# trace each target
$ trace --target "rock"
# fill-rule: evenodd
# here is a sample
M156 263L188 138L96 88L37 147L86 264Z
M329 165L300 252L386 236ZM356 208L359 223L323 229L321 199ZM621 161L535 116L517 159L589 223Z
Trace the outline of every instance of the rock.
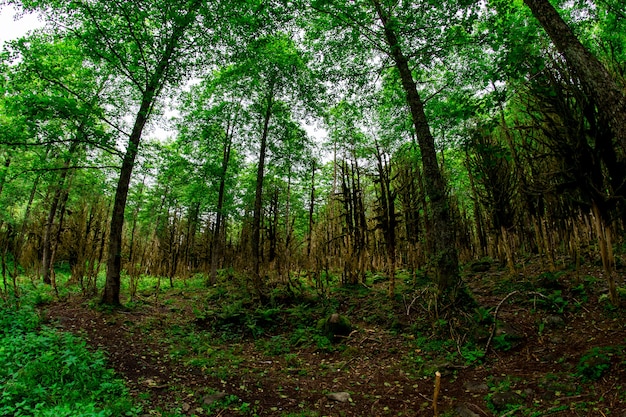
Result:
M217 393L209 395L204 396L202 399L202 403L205 405L210 405L219 400L225 397L226 397L227 394L223 392L217 392Z
M501 392L492 394L491 401L495 410L499 411L503 411L507 409L511 405L516 405L521 404L523 400L521 396L513 392L509 391Z
M463 386L465 390L471 393L482 393L487 392L489 391L489 387L484 382L466 381Z
M337 392L335 393L331 393L327 394L327 398L334 401L341 402L347 402L351 401L351 397L349 393L347 392Z
M343 336L343 337L347 336L351 333L352 329L351 323L348 318L337 313L332 313L328 318L320 320L317 325L317 328L322 331L325 336L332 340L335 340Z
M479 415L470 410L465 404L456 407L456 412L458 416L463 417L479 417Z

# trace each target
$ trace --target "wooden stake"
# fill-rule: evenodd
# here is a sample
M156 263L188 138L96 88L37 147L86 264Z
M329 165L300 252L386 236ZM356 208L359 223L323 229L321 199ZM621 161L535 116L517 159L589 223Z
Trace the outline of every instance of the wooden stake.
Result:
M438 399L441 383L441 374L438 370L435 374L435 385L433 399L433 405L434 417L438 417L439 416L438 407Z

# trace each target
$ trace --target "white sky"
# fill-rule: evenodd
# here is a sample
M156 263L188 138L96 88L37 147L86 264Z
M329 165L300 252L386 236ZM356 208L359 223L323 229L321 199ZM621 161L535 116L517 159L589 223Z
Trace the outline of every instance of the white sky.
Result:
M42 24L35 15L27 15L16 21L15 18L16 10L11 6L0 6L0 50L6 41L16 39L26 34L28 31L42 26Z

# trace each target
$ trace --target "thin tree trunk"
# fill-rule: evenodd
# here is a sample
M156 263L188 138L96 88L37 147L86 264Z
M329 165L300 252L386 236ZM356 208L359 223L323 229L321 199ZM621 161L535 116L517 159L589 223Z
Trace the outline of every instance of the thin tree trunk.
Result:
M452 216L450 201L447 192L447 185L438 164L434 140L424 110L423 103L417 90L417 86L410 69L408 60L401 49L399 41L389 18L383 10L379 0L373 0L379 18L382 24L387 42L391 50L391 55L399 72L401 80L406 96L421 153L425 179L425 187L432 209L434 252L430 254L434 264L437 284L440 297L444 302L454 302L461 282L459 273L458 254L455 244L455 237L456 227Z
M210 277L209 281L212 286L217 282L217 274L218 258L222 256L224 235L223 230L223 214L225 194L225 186L228 170L235 128L235 120L227 128L224 146L219 188L218 195L218 201L215 225L210 247L211 260L210 271Z
M312 243L312 238L314 223L314 219L315 195L315 176L316 164L315 160L312 161L311 184L310 200L309 209L309 232L307 238L307 258L310 259Z
M273 85L270 83L268 94L262 132L257 173L253 219L252 242L251 240L253 263L253 276L255 288L259 296L263 297L263 283L260 274L261 252L261 238L260 234L261 230L262 204L262 199L265 161L267 144L267 140L269 132L269 125L272 113L273 103Z
M11 162L11 156L9 155L5 158L4 167L4 168L1 173L0 178L0 195L2 195L2 192L5 184L6 178L6 174L10 166Z
M51 254L54 243L52 240L53 232L54 222L60 201L64 198L66 178L67 178L72 157L76 151L79 143L78 141L73 141L68 150L68 155L63 164L63 168L60 174L58 182L50 209L48 215L44 231L43 248L41 271L41 275L42 279L45 284L51 284L50 274L52 257Z

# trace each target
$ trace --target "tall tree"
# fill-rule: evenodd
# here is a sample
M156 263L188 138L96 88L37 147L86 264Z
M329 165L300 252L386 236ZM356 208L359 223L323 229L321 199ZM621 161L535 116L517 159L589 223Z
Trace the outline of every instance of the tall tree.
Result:
M164 87L181 81L194 54L190 51L181 53L185 49L191 49L198 38L190 33L197 21L198 12L203 4L202 0L188 0L182 5L177 1L164 0L139 3L125 0L110 1L82 1L26 0L20 3L26 8L40 10L58 27L70 31L92 55L94 62L112 69L119 80L130 92L132 103L128 103L129 109L136 108L134 121L127 137L127 146L123 157L112 210L109 238L106 281L102 301L107 304L119 304L120 281L122 254L122 237L124 214L131 176L145 126Z
M304 108L305 98L309 98L309 102L315 102L313 96L317 88L315 80L307 65L307 56L298 47L288 34L277 33L263 36L250 42L242 55L223 77L230 77L237 89L246 88L246 91L241 93L252 99L252 111L256 113L258 122L257 132L259 145L256 173L251 239L251 256L254 284L260 296L264 296L264 281L261 275L262 248L261 237L263 206L263 191L266 163L270 142L279 131L272 122L276 112L290 111L298 107Z
M626 152L626 95L623 89L591 51L583 45L549 0L524 0L524 1L551 39L559 52L564 56L568 64L580 79L594 99L598 107L610 123L611 128L617 140Z

